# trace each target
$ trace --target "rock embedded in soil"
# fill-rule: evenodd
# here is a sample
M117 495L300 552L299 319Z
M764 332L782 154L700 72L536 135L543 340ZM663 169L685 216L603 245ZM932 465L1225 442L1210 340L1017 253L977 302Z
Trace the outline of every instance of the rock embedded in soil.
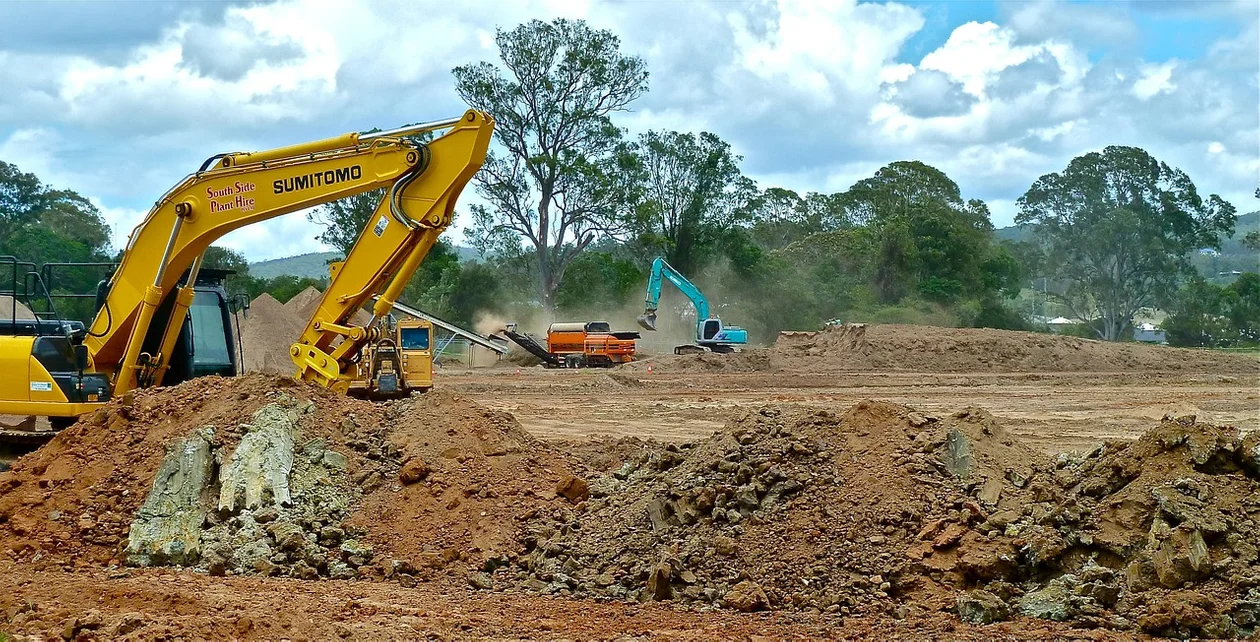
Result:
M129 560L139 565L194 564L200 557L202 544L200 534L207 510L204 496L212 481L214 470L214 432L212 428L203 428L191 436L174 444L165 457L154 479L153 487L130 525L126 554Z
M1002 621L1008 619L1010 612L1008 605L999 597L988 591L976 589L958 595L956 607L959 616L963 621L975 624L988 624Z

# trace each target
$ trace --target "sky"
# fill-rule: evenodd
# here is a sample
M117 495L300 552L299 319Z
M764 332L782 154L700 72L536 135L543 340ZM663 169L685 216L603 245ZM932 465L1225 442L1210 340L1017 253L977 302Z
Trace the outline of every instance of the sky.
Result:
M1134 145L1187 172L1203 194L1218 193L1244 213L1260 206L1252 195L1260 178L1260 0L1046 1L899 3L765 1L559 0L445 2L281 0L275 2L43 1L0 1L0 158L58 188L76 190L100 207L118 247L160 195L215 153L263 149L336 135L458 115L466 108L454 91L451 68L474 61L496 61L495 32L531 19L578 18L620 36L623 53L643 57L650 72L650 91L614 120L632 135L651 129L715 132L742 156L742 169L760 185L830 193L844 190L894 160L919 160L940 168L958 183L965 197L986 200L998 227L1013 223L1017 199L1041 175L1062 170L1073 157L1111 145ZM233 232L220 242L255 261L321 250L318 227L297 213ZM471 185L460 203L475 199Z

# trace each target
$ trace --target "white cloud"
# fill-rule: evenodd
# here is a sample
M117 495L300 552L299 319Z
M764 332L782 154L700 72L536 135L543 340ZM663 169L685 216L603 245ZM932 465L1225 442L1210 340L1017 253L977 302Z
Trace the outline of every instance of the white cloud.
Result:
M757 3L693 2L679 4L607 2L456 3L436 14L428 4L402 1L349 5L318 0L284 0L220 8L206 14L168 11L165 26L148 28L136 41L97 56L91 48L0 44L0 157L60 187L75 188L98 203L122 238L156 197L215 152L263 149L375 126L385 127L460 113L449 70L458 64L495 58L494 30L533 18L580 17L620 35L624 51L646 58L652 90L617 121L635 133L651 128L713 131L745 157L744 169L765 186L780 185L801 191L839 191L894 160L917 159L935 165L957 180L966 196L985 198L1000 225L1013 218L1014 200L1041 174L1062 169L1073 156L1111 144L1135 144L1191 174L1203 192L1219 192L1247 209L1260 165L1260 140L1257 5L1238 2L1226 13L1244 18L1240 31L1208 46L1201 55L1154 63L1139 59L1131 45L1139 32L1133 11L1152 11L1146 6L1032 2L1001 6L993 21L958 24L941 45L915 62L904 60L904 48L926 25L920 8L890 3L764 1ZM313 238L320 230L299 213L231 234L222 241L256 260L320 248ZM39 5L52 17L64 7ZM473 199L471 188L461 200L461 210Z
M1176 87L1171 81L1173 73L1177 66L1177 61L1168 61L1161 64L1147 64L1140 67L1140 76L1133 84L1132 91L1135 96L1142 100L1147 100L1159 94L1173 91Z

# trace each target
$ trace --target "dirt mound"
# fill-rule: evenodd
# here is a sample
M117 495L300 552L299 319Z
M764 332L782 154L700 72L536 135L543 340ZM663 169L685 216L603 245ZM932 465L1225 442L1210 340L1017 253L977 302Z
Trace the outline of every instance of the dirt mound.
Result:
M309 286L284 304L287 309L292 310L297 317L304 320L309 319L315 311L322 297L322 292L313 286Z
M19 302L15 302L13 297L6 295L0 295L0 320L32 320L36 318L32 311L26 306Z
M727 355L662 356L655 361L663 370L688 372L697 371L755 372L760 371L870 371L975 372L1110 372L1142 371L1260 373L1260 361L1251 356L1132 343L1113 343L1048 334L979 328L945 328L932 326L847 324L815 332L781 332L773 346Z
M773 405L732 420L724 432L694 445L657 447L590 483L592 499L580 511L543 516L525 529L526 564L504 577L536 591L705 603L743 610L770 608L902 616L915 611L950 610L973 622L996 621L1019 615L1175 636L1248 634L1256 624L1260 600L1256 513L1260 512L1260 436L1242 440L1235 429L1168 420L1133 445L1113 444L1080 456L1049 460L1012 438L986 413L972 408L944 418L924 416L900 405L864 402L845 412L785 412Z
M510 553L519 537L515 527L528 512L570 501L556 492L581 483L560 457L522 431L510 415L488 411L458 396L438 393L385 405L350 399L286 378L252 375L234 380L208 378L163 390L143 391L115 401L57 436L51 443L21 460L0 477L0 549L19 561L74 567L81 564L181 565L216 573L284 575L302 578L389 578L405 583L440 572L465 582L467 572Z
M890 596L909 590L908 560L892 551L907 549L926 523L958 519L966 522L978 507L968 498L965 485L952 483L947 468L925 452L939 451L975 486L996 484L1012 498L1021 491L1008 479L1027 479L1037 470L1050 471L1052 463L1011 440L983 413L965 413L940 421L888 403L862 403L842 415L828 411L793 413L769 406L733 419L725 431L695 445L657 447L592 483L592 498L576 526L560 524L531 526L529 582L543 582L549 591L571 590L635 599L678 599L728 605L737 608L813 608L849 614L891 608ZM977 435L967 446L949 443Z
M241 321L240 328L245 371L272 374L292 374L296 369L289 355L289 349L300 337L306 326L307 317L280 303L269 294L264 293L251 302L246 318Z
M585 483L572 476L578 470L556 451L525 432L511 414L486 409L460 396L438 390L394 404L387 415L387 441L398 454L399 472L385 478L384 490L368 495L349 523L367 530L375 549L413 568L410 572L428 575L459 560L450 570L490 567L515 554L519 521L555 504L568 504L556 491Z
M0 476L0 549L27 559L56 559L60 563L119 562L132 519L145 500L170 447L206 426L217 427L218 438L227 443L240 439L236 429L257 411L276 399L277 391L298 385L292 380L254 375L233 379L206 377L168 389L136 391L116 400L57 435L50 443L18 460L9 471ZM374 406L311 388L307 393L320 399L330 413L307 419L330 423L332 427L348 412L375 414Z

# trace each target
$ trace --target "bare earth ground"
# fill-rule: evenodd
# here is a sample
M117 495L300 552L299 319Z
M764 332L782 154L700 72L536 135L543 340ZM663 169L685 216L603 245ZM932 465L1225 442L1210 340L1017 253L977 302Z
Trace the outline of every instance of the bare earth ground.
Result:
M964 625L943 614L928 614L900 619L862 619L823 615L699 612L659 605L549 598L522 594L497 594L423 584L414 588L360 581L310 581L251 577L221 578L167 571L36 571L0 562L0 585L6 610L14 613L21 629L46 631L42 637L58 639L74 620L99 622L98 629L77 632L85 638L106 633L119 622L135 622L144 639L217 639L507 640L528 639L579 640L604 639L631 640L660 639L687 640L869 639L890 640L952 639L975 640L1136 639L1132 635L1071 629L1063 625L1028 619L987 626Z
M958 374L867 372L857 373L648 373L644 371L550 371L539 368L494 370L438 372L438 386L468 395L482 404L513 413L526 429L542 439L577 439L595 436L635 436L668 441L683 441L703 437L720 428L735 410L770 402L812 408L842 409L867 398L908 405L928 413L948 413L971 405L984 408L999 418L1007 430L1049 453L1086 449L1103 439L1134 439L1168 413L1176 417L1195 413L1200 420L1236 425L1244 431L1260 430L1260 377L1251 374L1073 373L998 373Z
M131 629L144 639L801 639L832 638L891 639L1133 639L1130 634L1073 629L1049 622L1023 619L985 627L966 625L943 613L910 614L903 618L848 618L822 614L705 612L663 605L550 598L525 593L476 591L432 582L407 589L393 584L354 581L307 582L282 578L221 577L153 570L19 566L0 555L0 641L8 634L31 639L113 637ZM886 400L940 415L974 405L990 411L1012 433L1046 452L1082 450L1105 438L1134 438L1167 415L1197 414L1201 420L1237 425L1245 431L1260 430L1260 377L1254 374L1058 373L949 373L859 372L650 373L642 369L555 371L512 367L438 372L437 385L495 409L512 413L528 431L545 440L578 440L598 436L634 436L679 442L710 435L738 410L767 403L842 410L863 399Z

